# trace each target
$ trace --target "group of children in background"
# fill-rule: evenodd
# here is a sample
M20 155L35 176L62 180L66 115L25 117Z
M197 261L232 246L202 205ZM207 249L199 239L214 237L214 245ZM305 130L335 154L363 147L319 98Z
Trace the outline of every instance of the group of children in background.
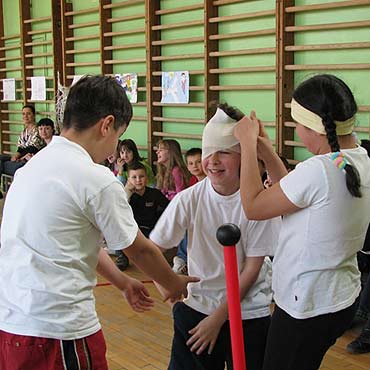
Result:
M185 153L185 162L182 155L180 144L176 140L168 139L159 141L157 145L157 176L155 176L151 167L145 158L141 157L135 142L131 139L119 141L116 152L106 159L106 164L112 171L120 182L125 186L125 190L136 221L143 234L148 237L165 208L177 193L205 178L201 162L202 149L198 148L192 148ZM178 255L174 257L174 272L179 273L187 273L187 237L186 232L178 247ZM117 267L123 271L128 267L129 261L123 252L119 250L116 262Z

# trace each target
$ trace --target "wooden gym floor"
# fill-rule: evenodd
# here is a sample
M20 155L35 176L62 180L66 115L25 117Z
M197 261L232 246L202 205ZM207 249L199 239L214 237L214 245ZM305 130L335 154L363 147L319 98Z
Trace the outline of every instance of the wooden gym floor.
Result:
M153 284L149 283L146 285L155 301L155 307L149 312L142 314L137 314L132 311L118 291L112 286L103 285L95 287L95 292L97 309L104 332L107 344L107 356L110 370L162 370L167 369L170 352L172 336L172 320L170 307L167 303L163 303ZM359 334L361 328L355 328L346 332L328 352L325 357L320 370L370 370L370 354L356 355L347 354L345 346ZM131 265L126 272L131 276L143 280L149 279L135 267ZM99 278L99 283L105 283L104 279Z

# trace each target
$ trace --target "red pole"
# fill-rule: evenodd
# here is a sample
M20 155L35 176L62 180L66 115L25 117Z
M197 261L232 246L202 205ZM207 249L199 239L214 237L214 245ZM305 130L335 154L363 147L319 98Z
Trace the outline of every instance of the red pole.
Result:
M240 240L240 231L238 227L232 224L225 224L218 229L217 234L217 239L224 247L224 255L225 267L226 281L228 308L231 340L232 348L233 368L236 370L246 370L246 364L244 348L244 340L242 326L239 283L239 278L235 244Z

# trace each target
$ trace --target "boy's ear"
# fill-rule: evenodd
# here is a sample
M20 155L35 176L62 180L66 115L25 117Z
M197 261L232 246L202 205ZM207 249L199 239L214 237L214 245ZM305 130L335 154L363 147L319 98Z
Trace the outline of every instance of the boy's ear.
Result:
M108 115L100 120L100 130L103 137L107 136L111 129L114 129L115 117L112 115Z

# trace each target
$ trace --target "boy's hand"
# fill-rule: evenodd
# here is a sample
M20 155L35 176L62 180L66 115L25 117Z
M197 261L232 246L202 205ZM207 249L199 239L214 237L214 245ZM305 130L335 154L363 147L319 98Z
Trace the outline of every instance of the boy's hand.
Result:
M210 315L199 322L197 326L188 331L191 336L186 343L190 348L190 352L196 352L197 355L200 355L208 346L208 354L211 354L213 350L215 345L221 328L225 320L220 320L220 318L215 315Z
M171 291L156 283L155 284L160 293L165 301L169 300L172 303L181 300L185 297L187 296L187 283L198 282L199 278L194 277L190 276L180 275L175 275L178 280L177 284L175 286L173 290Z
M129 277L128 278L127 286L121 291L123 295L133 310L137 312L144 312L149 310L154 306L154 301L150 297L149 291L145 288L144 284L137 280Z

